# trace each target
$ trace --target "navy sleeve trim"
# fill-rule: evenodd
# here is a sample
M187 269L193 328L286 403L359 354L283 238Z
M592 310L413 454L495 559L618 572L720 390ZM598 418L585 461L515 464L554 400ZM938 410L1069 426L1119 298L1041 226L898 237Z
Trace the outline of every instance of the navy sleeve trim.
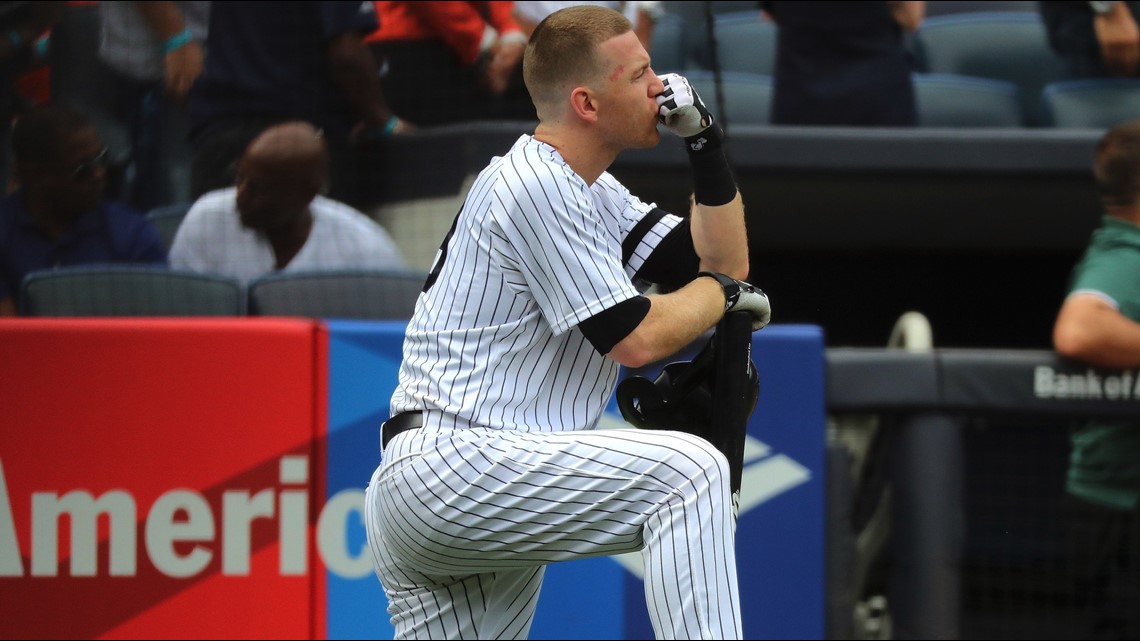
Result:
M638 272L637 277L670 290L676 289L690 282L699 270L700 260L695 250L690 227L690 221L686 218L663 238Z
M615 345L631 333L648 314L651 304L650 300L643 296L637 296L615 305L579 323L577 327L598 352L603 355L608 354Z

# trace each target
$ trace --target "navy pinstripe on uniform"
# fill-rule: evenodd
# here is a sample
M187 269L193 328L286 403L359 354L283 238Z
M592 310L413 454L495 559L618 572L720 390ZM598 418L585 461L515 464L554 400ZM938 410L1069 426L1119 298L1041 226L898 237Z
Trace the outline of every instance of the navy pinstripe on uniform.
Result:
M590 185L572 171L554 148L527 135L477 176L409 324L391 413L422 409L424 427L400 433L389 444L367 490L366 521L370 546L398 638L526 638L546 563L642 550L649 612L658 638L739 638L741 633L734 546L735 523L725 458L705 440L683 433L627 429L594 431L616 385L619 364L599 354L576 327L581 321L639 294L645 287L633 278L657 243L682 220L674 215L660 216L623 263L622 243L642 219L659 211L637 199L608 173Z

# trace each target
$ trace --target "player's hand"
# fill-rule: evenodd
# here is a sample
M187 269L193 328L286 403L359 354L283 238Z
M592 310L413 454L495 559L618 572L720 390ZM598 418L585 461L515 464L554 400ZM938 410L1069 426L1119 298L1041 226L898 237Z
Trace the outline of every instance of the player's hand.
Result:
M664 85L664 91L656 97L659 121L672 131L685 139L699 134L714 124L714 118L690 84L683 76L673 73L658 76Z
M771 312L769 300L766 294L755 286L743 281L737 281L740 285L739 292L734 299L726 301L726 313L733 311L747 311L753 316L753 331L760 330L770 322Z
M751 314L753 321L753 331L760 330L770 322L771 316L770 304L767 295L761 290L752 284L732 278L722 273L702 271L698 276L711 277L721 285L725 299L724 313L739 311L745 311Z

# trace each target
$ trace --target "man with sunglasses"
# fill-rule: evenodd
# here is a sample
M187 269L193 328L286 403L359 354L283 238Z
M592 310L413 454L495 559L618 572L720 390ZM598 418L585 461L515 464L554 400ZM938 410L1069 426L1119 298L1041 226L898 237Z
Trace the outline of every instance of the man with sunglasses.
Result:
M16 313L20 285L25 275L36 270L77 264L128 263L167 264L167 253L158 231L143 215L122 205L104 200L107 148L90 122L77 112L58 106L43 106L32 109L20 117L12 131L12 151L15 177L20 187L0 202L0 316L10 316Z

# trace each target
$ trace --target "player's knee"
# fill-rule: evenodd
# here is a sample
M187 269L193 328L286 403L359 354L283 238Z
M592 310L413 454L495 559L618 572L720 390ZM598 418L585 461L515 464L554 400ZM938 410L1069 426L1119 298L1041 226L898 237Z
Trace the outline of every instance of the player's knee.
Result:
M695 479L699 477L707 478L710 484L727 484L729 477L729 464L725 455L705 438L684 432L671 432L678 441L678 450L681 455L677 457L679 466L692 468L681 472L691 479Z

